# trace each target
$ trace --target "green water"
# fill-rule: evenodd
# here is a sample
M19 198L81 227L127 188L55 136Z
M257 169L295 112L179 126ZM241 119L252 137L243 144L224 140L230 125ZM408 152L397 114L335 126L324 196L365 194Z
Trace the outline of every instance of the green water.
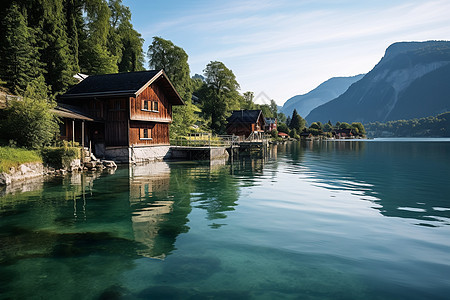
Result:
M448 299L450 292L450 141L379 140L373 141L291 143L272 149L267 159L243 157L233 163L163 162L143 166L121 167L113 174L81 174L35 182L0 190L0 299Z

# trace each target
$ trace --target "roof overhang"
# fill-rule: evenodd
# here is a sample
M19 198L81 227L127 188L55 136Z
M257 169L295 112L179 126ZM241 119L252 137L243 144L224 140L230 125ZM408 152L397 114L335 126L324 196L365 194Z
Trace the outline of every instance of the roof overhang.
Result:
M185 104L173 85L170 81L164 70L160 70L158 73L145 84L135 93L135 97L136 97L141 93L149 86L154 83L155 83L160 80L162 80L162 86L166 91L169 94L172 106L173 105L183 105Z
M50 110L56 115L62 118L66 118L70 119L86 121L94 122L98 122L99 121L92 117L79 111L73 107L66 105L59 104L54 108Z

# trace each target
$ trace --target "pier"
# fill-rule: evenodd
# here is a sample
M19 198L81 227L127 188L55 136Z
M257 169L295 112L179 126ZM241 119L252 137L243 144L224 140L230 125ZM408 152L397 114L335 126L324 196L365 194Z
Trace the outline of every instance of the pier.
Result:
M259 152L263 154L267 152L269 141L268 137L262 133L251 134L247 139L233 135L220 135L214 136L208 133L197 133L195 134L191 134L185 137L181 137L171 141L171 146L172 158L177 159L200 160L228 159L229 158L233 159L238 156L240 152Z

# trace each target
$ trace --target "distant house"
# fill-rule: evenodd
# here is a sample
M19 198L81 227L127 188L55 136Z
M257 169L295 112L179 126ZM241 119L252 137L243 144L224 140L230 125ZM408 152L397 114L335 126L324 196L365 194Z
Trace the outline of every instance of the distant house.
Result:
M282 138L288 138L289 136L289 135L283 132L278 132L278 136Z
M261 110L236 110L238 111L233 111L231 116L227 120L227 126L226 128L227 134L248 137L252 133L260 132L264 132L265 124L266 126L265 119Z
M265 128L265 132L269 132L277 129L277 119L275 118L265 118L265 124L266 122Z
M349 138L353 137L352 130L350 129L340 129L332 131L332 135L337 139L340 139Z
M134 162L150 160L164 157L169 150L169 125L172 121L172 105L184 105L182 100L163 70L147 71L89 76L58 98L57 114L61 116L64 122L61 128L61 138L68 140L74 140L86 146L91 145L94 152L97 156L113 159L119 162Z

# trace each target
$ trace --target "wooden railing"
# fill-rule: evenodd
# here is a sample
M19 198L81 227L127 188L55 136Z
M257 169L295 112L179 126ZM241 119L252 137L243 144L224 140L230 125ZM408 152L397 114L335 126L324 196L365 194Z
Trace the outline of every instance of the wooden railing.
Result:
M187 136L178 137L178 138L170 140L170 144L174 146L195 147L230 147L237 144L239 141L238 137L233 135L213 135L209 133L194 133Z

